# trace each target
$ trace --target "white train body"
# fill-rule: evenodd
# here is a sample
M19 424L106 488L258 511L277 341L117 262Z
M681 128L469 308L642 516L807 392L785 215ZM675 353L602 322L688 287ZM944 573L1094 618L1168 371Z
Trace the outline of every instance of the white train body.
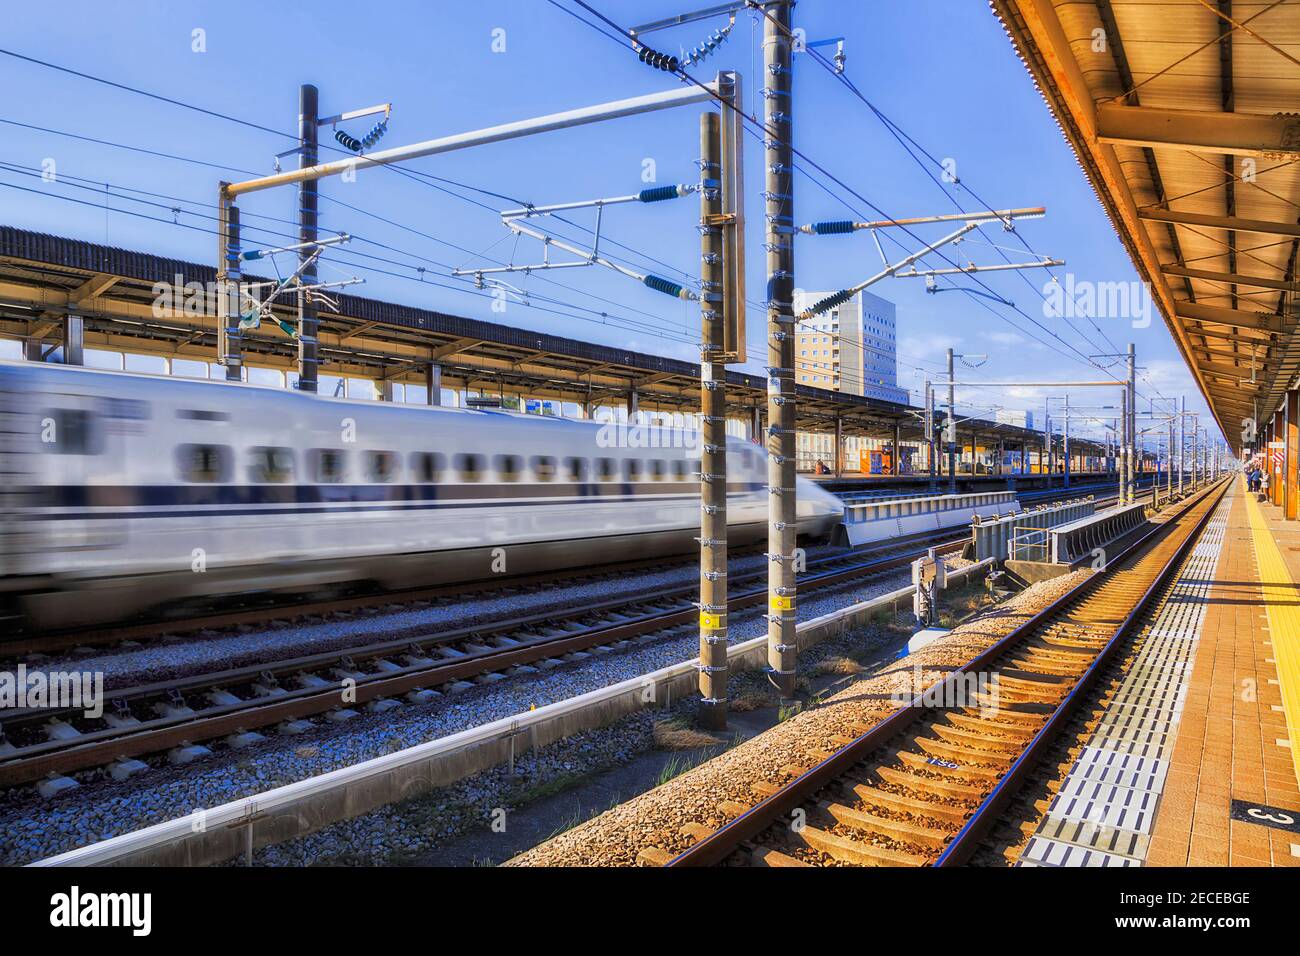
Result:
M0 532L0 598L44 628L106 621L168 602L251 591L315 589L350 582L373 582L389 588L470 580L691 551L699 528L698 434L657 426L624 429L587 422L515 414L320 398L280 389L99 371L37 363L0 362L0 466L4 479ZM768 501L766 463L760 448L733 441L728 454L729 539L740 544L765 537ZM840 501L800 479L798 516L801 534L828 535L841 518Z

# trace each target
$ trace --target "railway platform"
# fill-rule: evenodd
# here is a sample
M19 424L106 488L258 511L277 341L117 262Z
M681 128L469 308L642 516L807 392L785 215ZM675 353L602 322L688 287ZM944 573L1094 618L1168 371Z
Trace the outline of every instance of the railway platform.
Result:
M1278 506L1258 503L1239 477L1225 500L1227 514L1219 549L1207 587L1201 587L1204 610L1191 651L1190 672L1181 691L1181 715L1175 725L1166 778L1157 805L1143 862L1149 866L1300 866L1300 583L1300 528L1283 520Z

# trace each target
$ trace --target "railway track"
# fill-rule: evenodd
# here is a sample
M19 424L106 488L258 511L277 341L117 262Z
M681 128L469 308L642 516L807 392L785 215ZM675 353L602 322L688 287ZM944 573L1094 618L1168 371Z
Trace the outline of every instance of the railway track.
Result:
M1120 556L928 691L920 706L902 706L877 724L856 726L859 737L836 739L837 751L809 753L806 767L787 767L788 782L755 786L755 806L722 806L730 821L719 829L695 833L696 843L670 860L662 851L649 851L644 858L669 865L890 866L956 865L967 861L998 820L1021 784L1090 697L1098 679L1165 595L1227 486L1221 482L1171 509L1170 519L1129 542Z
M506 589L515 593L542 589L558 582L575 585L617 580L639 571L652 570L661 571L674 566L658 558L602 566L598 568L545 572L478 584L440 585L416 589L302 601L272 597L245 599L228 608L207 611L186 617L152 618L95 628L36 634L13 633L0 639L0 658L17 658L31 654L54 654L84 647L100 647L251 626L267 626L277 622L305 618L329 618L376 609L398 612L475 597L486 597ZM1086 485L1072 488L1032 492L1020 497L1024 503L1041 504L1115 488L1111 485ZM1098 508L1114 502L1115 494L1097 498ZM760 547L733 552L734 557L764 550ZM694 559L683 559L680 564L684 567Z
M487 681L520 668L555 666L564 658L663 636L679 628L695 628L697 587L695 582L648 597L609 600L560 615L553 611L429 634L427 625L397 632L388 629L371 635L372 641L343 649L107 691L103 717L89 718L80 710L39 708L9 711L0 722L0 786L12 786L224 737L234 746L260 740L249 732L276 725L284 733L302 732L305 718L349 719L360 706L379 711L400 705L400 697L416 704L468 688L467 681ZM960 548L962 539L947 532L910 541L905 546L875 551L869 558L860 552L823 558L800 577L801 594L838 587L902 568L937 544L944 553ZM765 570L735 577L730 611L763 605L767 599Z

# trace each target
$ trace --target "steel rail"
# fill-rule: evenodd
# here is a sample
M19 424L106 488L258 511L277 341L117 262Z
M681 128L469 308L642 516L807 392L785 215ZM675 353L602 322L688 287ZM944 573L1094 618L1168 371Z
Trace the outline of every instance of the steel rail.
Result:
M923 707L905 706L894 711L850 743L789 782L739 816L675 856L665 865L672 867L718 865L747 841L754 839L807 800L914 725L928 712ZM932 691L940 696L956 685L966 673L976 673L1011 650L1067 609L1113 580L1109 574L1142 554L1141 549L1171 533L1176 524L1172 521L1157 525L1132 542L1106 570L1093 575L1020 624L993 645L953 671ZM1208 487L1183 513L1217 490L1215 505L1226 491L1227 483ZM1193 541L1214 509L1212 504L1186 539ZM1007 799L1014 788L1003 791ZM1168 565L1158 576L1168 574Z
M207 708L194 714L162 717L128 726L89 732L72 739L48 741L21 748L0 761L0 786L13 786L41 779L52 773L65 773L208 739L400 695L434 685L448 683L692 623L697 612L692 604L615 623L601 623L567 635L541 636L490 649L372 674L358 674L351 700L343 701L343 685L299 688L270 697L257 697ZM126 688L106 695L106 700L156 696L172 689L213 690L249 682L269 671L272 676L328 667L361 652L355 649L182 679L141 688ZM927 549L923 548L809 576L805 586L823 589L907 565ZM767 592L764 587L734 595L729 602L730 611L764 604ZM484 635L483 627L462 632L435 635L422 643L450 643ZM410 649L411 638L402 638L371 649L374 657L395 649ZM48 720L55 712L40 709L22 712L22 718ZM645 598L619 605L648 602ZM584 607L583 616L595 612ZM693 586L681 590L694 594Z

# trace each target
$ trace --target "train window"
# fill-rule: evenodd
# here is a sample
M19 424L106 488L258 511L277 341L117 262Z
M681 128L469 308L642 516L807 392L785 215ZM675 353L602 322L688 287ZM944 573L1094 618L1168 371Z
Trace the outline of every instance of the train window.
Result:
M95 413L82 409L52 409L40 419L40 439L54 454L97 455L102 453L102 436Z
M534 475L538 481L548 482L553 480L556 474L556 461L553 457L547 456L536 456L531 459L531 468Z
M476 482L481 480L484 469L484 456L475 454L459 454L454 457L454 466L460 480L464 482Z
M364 455L366 481L377 483L391 483L396 479L399 468L399 458L397 452L387 451L367 451Z
M595 462L595 473L597 478L602 481L610 481L615 479L617 475L616 461L611 458L598 458Z
M655 481L662 481L666 480L667 472L667 463L661 459L650 459L648 462L650 478Z
M226 412L208 410L188 409L178 409L176 412L176 418L199 421L229 421L231 416Z
M520 479L522 472L522 458L517 455L496 455L493 462L494 468L500 480L506 482L515 482Z
M313 462L313 471L316 481L320 483L341 483L345 480L346 472L346 452L336 449L313 449L310 454Z
M625 481L640 481L643 473L643 462L639 459L625 459L623 462L623 473Z
M419 483L434 483L440 481L445 467L445 457L440 453L417 452L410 455L410 467L415 481Z
M217 445L183 444L178 447L176 455L179 476L183 481L199 483L215 483L229 481L231 450L228 446Z
M248 480L252 483L284 483L293 481L294 455L292 449L281 447L253 447L250 452L250 463L248 467Z
M582 482L587 480L587 463L585 459L574 457L565 458L564 465L564 473L566 481L575 482Z
M685 480L688 474L688 462L684 459L676 459L671 462L672 474L674 479L680 481Z

